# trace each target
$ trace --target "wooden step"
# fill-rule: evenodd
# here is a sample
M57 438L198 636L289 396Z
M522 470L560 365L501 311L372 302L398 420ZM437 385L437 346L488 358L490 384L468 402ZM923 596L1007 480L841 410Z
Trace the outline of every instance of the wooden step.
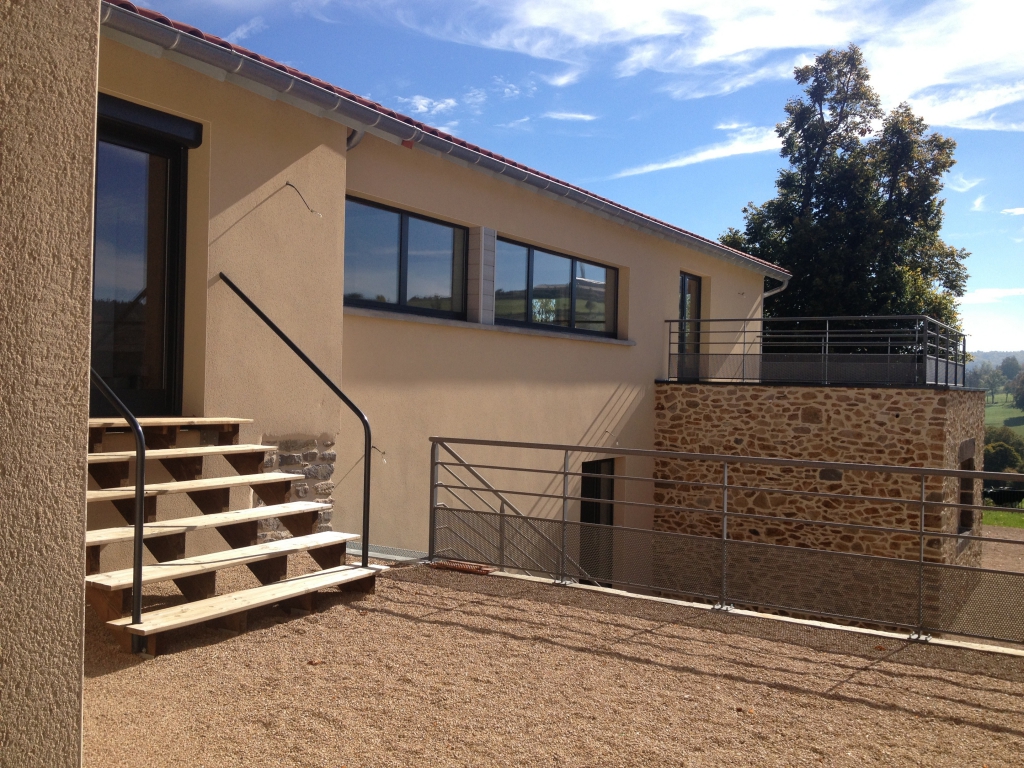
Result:
M249 486L296 481L302 479L302 475L279 472L267 472L255 474L200 479L196 480L153 484L145 486L146 497L228 488L242 486ZM134 485L124 487L87 491L87 502L111 501L134 498L135 494Z
M234 524L331 509L332 505L318 502L289 502L289 503L221 513L217 513L144 524L144 538L148 539ZM119 526L110 528L97 529L86 532L86 546L94 546L134 540L134 526Z
M225 425L237 425L253 423L253 419L223 417L142 417L137 419L142 427L209 427ZM89 429L103 428L110 429L128 429L129 425L126 420L118 417L111 418L89 418Z
M192 576L269 559L298 552L342 544L359 538L358 534L351 534L328 531L309 535L279 540L251 546L217 552L144 566L142 570L143 585ZM108 591L131 588L133 583L132 568L86 576L87 586Z
M278 447L270 445L242 444L244 445L214 445L185 448L157 449L146 450L146 460L153 460L202 457L216 455L227 455L261 453L276 451ZM92 453L88 454L88 465L126 462L135 458L136 450Z
M272 584L240 591L145 613L140 624L133 624L130 616L108 622L108 626L134 634L147 636L224 617L244 611L277 603L330 587L373 577L378 573L388 569L384 566L371 566L365 569L357 566L342 565L338 567L294 577Z

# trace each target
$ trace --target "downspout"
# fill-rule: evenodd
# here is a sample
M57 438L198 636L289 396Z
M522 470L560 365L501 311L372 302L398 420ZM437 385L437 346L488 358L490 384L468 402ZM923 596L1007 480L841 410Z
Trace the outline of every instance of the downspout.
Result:
M346 144L347 151L353 150L362 140L365 134L365 128L355 128L349 133Z
M777 287L763 293L763 299L767 298L782 292L787 288L790 281L791 277L783 278L781 285Z

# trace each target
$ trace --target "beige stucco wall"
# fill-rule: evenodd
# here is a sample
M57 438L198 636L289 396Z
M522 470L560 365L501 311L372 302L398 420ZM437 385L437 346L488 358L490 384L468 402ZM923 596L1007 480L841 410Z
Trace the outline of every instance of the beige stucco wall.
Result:
M204 123L204 145L190 153L185 413L243 416L257 419L242 440L317 440L321 448L336 439L335 528L358 531L360 519L362 436L354 417L214 277L224 269L367 411L380 453L374 453L373 542L424 551L427 545L429 435L435 434L646 447L653 437L653 382L666 373L668 330L664 321L678 314L678 272L683 269L704 277L704 315L745 317L760 314L762 275L609 221L568 204L424 151L368 135L346 160L346 127L200 72L106 33L101 50L100 90ZM463 225L491 227L503 235L620 268L620 342L512 333L469 323L432 323L409 317L343 310L344 200L346 192ZM619 522L650 526L650 515L622 509ZM651 467L635 461L634 473L651 477ZM650 498L650 486L620 492ZM298 187L315 213L308 211L289 181ZM210 462L210 473L228 473L218 462Z
M0 543L0 583L5 593L0 604L0 762L5 766L76 766L81 759L85 453L87 449L88 367L91 285L93 171L99 5L93 0L72 0L61 4L8 2L0 5L0 209L0 510L5 524Z
M256 421L242 428L241 441L257 443L280 439L334 439L338 429L341 405L269 329L216 277L221 270L229 276L331 376L341 380L345 128L196 71L164 57L155 57L124 44L105 31L101 44L99 89L107 93L204 124L203 145L189 153L183 415L242 416ZM158 516L165 518L196 514L188 498L162 499ZM214 532L189 537L189 553L224 547ZM116 511L99 509L89 519L95 527L122 523ZM104 548L104 568L127 560L127 546ZM206 476L235 473L222 459L206 460ZM232 490L232 507L249 507L252 502L248 489ZM153 482L171 479L156 462L151 469Z
M668 318L678 317L678 276L681 269L704 277L702 311L706 317L744 317L760 315L762 275L640 232L518 185L423 151L368 136L349 156L348 193L463 225L492 227L502 236L620 268L620 336L627 344L563 335L556 337L523 334L469 323L430 323L402 316L351 310L345 316L344 387L372 419L375 443L386 455L374 455L374 540L387 545L423 551L427 549L429 496L429 435L646 448L653 446L653 382L667 373ZM357 433L345 430L339 442L335 517L346 527L357 524L361 478ZM463 448L466 457L561 468L562 456ZM615 522L641 527L652 524L649 510L618 505ZM652 490L649 482L616 489L617 498L650 502ZM525 509L540 515L561 514L561 504L521 500ZM623 460L622 471L651 478L651 467L643 460ZM550 490L551 479L536 479L534 490ZM518 477L517 488L531 486L528 479ZM572 459L576 471L583 456Z

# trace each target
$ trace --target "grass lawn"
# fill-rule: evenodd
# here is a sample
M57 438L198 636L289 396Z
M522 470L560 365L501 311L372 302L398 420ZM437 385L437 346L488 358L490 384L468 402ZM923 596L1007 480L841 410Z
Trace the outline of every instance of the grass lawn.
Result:
M1024 528L1024 510L1020 513L997 511L990 511L986 510L983 515L983 525L1020 528Z
M996 395L997 403L985 403L985 426L1007 426L1024 438L1024 412L1013 407L1012 403L1005 403L1001 402L1003 395Z

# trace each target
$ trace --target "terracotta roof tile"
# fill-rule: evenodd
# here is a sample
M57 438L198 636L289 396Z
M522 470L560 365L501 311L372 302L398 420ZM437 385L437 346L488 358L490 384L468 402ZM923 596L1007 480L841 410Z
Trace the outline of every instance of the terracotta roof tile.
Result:
M627 207L582 188L478 146L393 110L383 105L283 64L190 25L172 20L155 11L139 7L126 0L106 0L112 5L237 53L317 86L327 91L389 116L422 131L528 173L579 192L639 217L657 226L666 228L705 242L725 251L729 251L752 262L770 267L774 270L785 272L781 267L743 252Z

